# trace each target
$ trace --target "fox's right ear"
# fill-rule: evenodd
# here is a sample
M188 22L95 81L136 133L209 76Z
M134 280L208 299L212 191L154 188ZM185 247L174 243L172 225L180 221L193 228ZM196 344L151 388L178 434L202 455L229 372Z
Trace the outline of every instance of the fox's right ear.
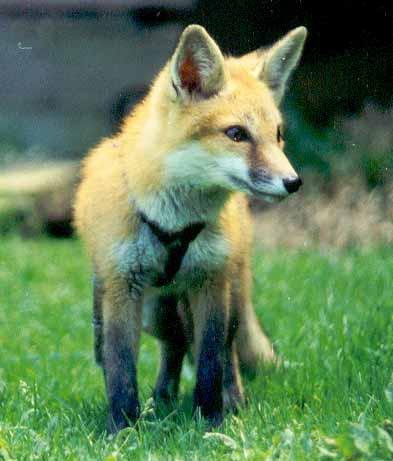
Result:
M255 76L266 83L272 92L277 103L280 103L284 93L288 79L298 63L300 58L307 35L307 29L304 27L298 27L288 33L269 48L262 48L245 55L240 58L244 65L251 69Z
M202 98L206 98L218 93L223 87L225 83L225 75L224 58L218 46L202 26L195 25L190 25L183 31L176 49L170 63L170 71L172 82L173 99L179 99L180 98L186 101L193 97Z

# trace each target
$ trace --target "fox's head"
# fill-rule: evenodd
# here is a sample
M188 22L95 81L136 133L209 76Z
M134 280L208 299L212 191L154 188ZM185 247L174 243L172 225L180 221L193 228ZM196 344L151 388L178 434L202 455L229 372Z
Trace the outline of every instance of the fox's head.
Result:
M288 79L299 60L307 33L304 27L295 28L271 47L255 51L239 58L224 57L216 43L201 26L191 25L184 30L172 58L155 86L160 88L152 93L155 110L160 112L159 121L145 135L150 138L159 133L159 138L154 140L155 145L161 145L165 152L163 169L169 184L184 184L203 187L220 187L230 190L240 190L261 199L280 198L298 190L302 183L284 153L283 121L278 107L283 96Z

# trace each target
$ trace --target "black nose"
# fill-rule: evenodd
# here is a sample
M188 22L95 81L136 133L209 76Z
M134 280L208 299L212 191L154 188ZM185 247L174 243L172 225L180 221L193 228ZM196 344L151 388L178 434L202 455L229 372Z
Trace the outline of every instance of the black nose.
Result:
M302 184L302 181L299 176L295 178L285 179L284 178L283 183L288 193L292 193L296 192L300 188Z

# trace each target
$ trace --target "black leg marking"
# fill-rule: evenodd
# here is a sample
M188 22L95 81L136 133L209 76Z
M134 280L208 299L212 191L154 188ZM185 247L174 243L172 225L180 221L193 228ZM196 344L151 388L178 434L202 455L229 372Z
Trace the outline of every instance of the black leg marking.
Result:
M101 285L95 277L93 279L93 320L94 340L94 344L95 358L97 365L102 366L103 362L103 322L102 303L104 291Z
M223 360L224 335L224 315L216 314L208 318L203 335L198 359L196 385L194 393L194 408L200 408L202 416L208 419L210 424L213 426L219 425L222 421L223 417Z
M140 414L136 375L136 366L130 344L128 344L121 331L114 327L109 327L105 339L104 369L109 405L109 414L107 428L108 432L113 433L118 431L136 421Z

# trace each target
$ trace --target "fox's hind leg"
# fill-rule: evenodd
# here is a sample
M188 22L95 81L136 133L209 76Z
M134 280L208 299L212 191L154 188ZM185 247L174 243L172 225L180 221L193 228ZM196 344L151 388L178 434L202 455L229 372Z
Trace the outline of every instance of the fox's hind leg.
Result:
M244 404L244 396L239 367L239 361L237 351L235 345L234 339L238 326L237 313L233 311L231 317L228 323L227 332L227 341L224 350L224 362L223 385L223 399L224 411L229 411L236 412L237 409Z
M177 311L178 299L174 296L168 295L159 297L155 310L153 332L160 340L161 346L161 363L154 394L154 398L157 403L161 402L165 404L172 402L177 398L181 370L184 356L187 350L187 342L182 323Z
M238 408L244 404L244 396L239 369L239 363L236 349L233 344L232 347L228 347L225 353L224 366L223 393L223 399L224 411L229 412L236 412Z
M237 310L238 322L238 328L236 333L235 340L241 370L251 376L257 374L259 366L265 364L274 364L277 360L271 344L268 338L262 330L255 313L251 298L251 273L249 265L249 261L244 261L239 266L238 279L233 281L232 288L232 309Z

